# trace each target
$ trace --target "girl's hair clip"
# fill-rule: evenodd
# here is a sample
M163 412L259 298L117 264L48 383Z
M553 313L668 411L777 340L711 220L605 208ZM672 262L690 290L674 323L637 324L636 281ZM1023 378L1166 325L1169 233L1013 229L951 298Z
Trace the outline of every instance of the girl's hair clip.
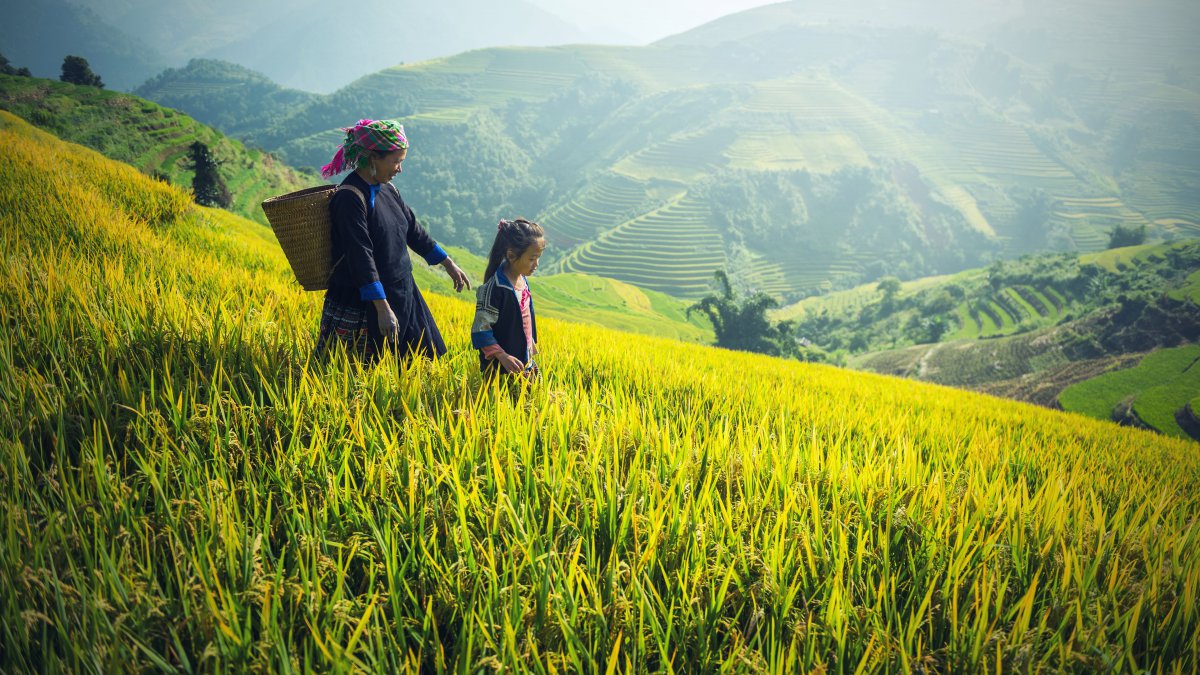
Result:
M502 219L498 221L497 231L499 232L503 231L510 223L506 220Z

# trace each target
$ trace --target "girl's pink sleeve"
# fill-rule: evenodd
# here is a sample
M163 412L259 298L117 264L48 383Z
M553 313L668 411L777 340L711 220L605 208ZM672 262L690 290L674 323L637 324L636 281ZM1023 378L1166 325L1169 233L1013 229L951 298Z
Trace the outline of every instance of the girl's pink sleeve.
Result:
M490 344L479 349L487 359L495 359L500 354L504 352L504 351L499 344Z

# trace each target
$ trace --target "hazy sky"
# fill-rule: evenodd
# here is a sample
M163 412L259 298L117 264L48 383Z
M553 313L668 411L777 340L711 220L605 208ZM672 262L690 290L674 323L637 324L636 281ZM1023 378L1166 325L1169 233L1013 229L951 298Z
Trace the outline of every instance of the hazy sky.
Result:
M608 0L604 2L593 0L528 0L578 26L589 34L591 39L609 42L647 43L694 27L724 15L754 7L773 3L779 0Z

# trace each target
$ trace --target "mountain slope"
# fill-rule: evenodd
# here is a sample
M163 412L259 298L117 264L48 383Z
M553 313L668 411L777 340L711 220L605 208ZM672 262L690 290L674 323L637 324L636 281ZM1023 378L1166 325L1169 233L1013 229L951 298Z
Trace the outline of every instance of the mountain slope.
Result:
M0 109L8 110L64 138L92 148L113 159L131 164L146 174L159 176L175 185L190 189L193 173L186 165L190 145L197 141L205 143L222 165L219 170L233 197L232 211L266 225L260 203L267 198L317 184L321 180L315 174L300 172L279 162L268 153L252 148L182 114L133 95L35 78L26 78L0 75Z
M814 347L826 350L857 368L983 391L996 395L1093 414L1100 406L1078 406L1064 390L1086 381L1087 399L1111 398L1118 402L1139 392L1120 384L1150 351L1200 342L1200 317L1195 280L1200 273L1200 239L1167 244L1126 247L1094 254L1029 256L953 275L898 284L890 293L873 284L802 301L774 312L777 320L790 320L795 331ZM1172 415L1200 391L1193 379L1158 378L1159 395L1175 403ZM1168 416L1151 414L1143 426L1179 435L1183 429ZM1108 402L1103 419L1127 417L1114 414L1114 402ZM1091 381L1100 375L1117 384L1108 391L1103 381ZM1116 380L1103 374L1119 370Z
M164 70L132 91L136 96L157 101L168 107L187 111L188 115L205 124L221 129L223 133L239 138L260 147L272 140L272 132L290 112L304 107L319 99L317 95L282 87L261 73L223 61L193 59L185 67Z
M968 269L990 260L1046 250L1093 251L1104 247L1113 226L1146 227L1153 241L1200 235L1200 94L1186 48L1169 39L1157 49L1137 56L1140 67L1110 72L1102 60L1061 63L1038 56L1062 19L1000 3L973 22L959 21L963 34L935 33L927 26L802 20L808 5L785 3L740 15L688 34L646 47L493 48L386 69L296 109L277 109L272 126L243 132L301 166L325 163L337 140L334 128L364 116L402 118L414 141L407 193L423 215L456 243L480 252L485 242L478 229L501 216L521 214L544 220L554 241L556 268L609 276L690 299L704 292L715 268L726 267L744 284L790 300L891 275L907 279ZM1079 42L1098 35L1089 22L1070 38ZM1139 40L1113 53L1146 48ZM1157 76L1143 64L1166 63ZM1013 52L996 46L1002 32ZM728 40L718 36L736 19ZM801 18L776 20L786 10Z
M297 290L265 229L223 211L194 207L184 193L0 114L0 305L8 330L0 333L0 474L8 529L1 551L3 670L159 669L282 670L304 662L332 670L402 671L471 669L481 663L512 670L597 671L617 662L632 670L829 668L901 670L913 664L946 671L1102 669L1116 662L1147 670L1192 667L1200 641L1200 611L1191 596L1200 578L1196 523L1200 461L1191 445L1093 420L926 385L544 320L544 381L533 387L481 382L467 340L471 303L430 295L452 356L362 370L341 360L310 361L316 297Z

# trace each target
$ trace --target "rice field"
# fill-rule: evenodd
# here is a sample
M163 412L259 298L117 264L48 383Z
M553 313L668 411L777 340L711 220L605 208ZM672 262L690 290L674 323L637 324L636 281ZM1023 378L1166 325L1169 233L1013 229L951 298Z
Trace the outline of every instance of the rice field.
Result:
M708 129L675 135L662 142L656 143L621 160L613 166L613 171L641 181L660 180L671 180L686 184L704 178L728 162L721 154L729 140L729 132L721 129Z
M539 222L554 222L554 227L549 236L555 244L571 247L592 239L601 233L618 225L628 219L628 214L645 206L648 198L645 185L620 174L606 172L592 178L585 189L577 191L566 201L550 209L539 218Z
M383 671L676 672L1144 670L1190 673L1200 648L1199 460L1194 445L1086 418L928 385L545 320L540 325L544 380L533 386L480 380L467 339L472 304L430 294L428 298L452 352L439 362L384 360L372 368L310 358L320 297L300 292L267 230L236 216L191 205L185 194L0 115L0 307L7 330L0 337L0 515L0 671Z
M662 207L626 222L572 251L561 264L563 271L587 273L621 280L645 288L685 298L696 298L710 292L713 272L725 266L725 245L721 235L710 221L711 215L706 205L692 198L685 193Z

